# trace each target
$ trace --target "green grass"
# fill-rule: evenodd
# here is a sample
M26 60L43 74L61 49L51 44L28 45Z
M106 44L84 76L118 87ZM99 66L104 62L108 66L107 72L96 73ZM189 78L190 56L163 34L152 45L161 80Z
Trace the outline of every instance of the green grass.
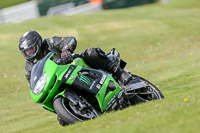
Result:
M0 25L0 86L0 133L13 132L30 132L35 133L42 132L72 132L77 133L100 132L131 133L135 132L144 133L161 133L198 133L200 129L200 102L199 98L200 94L199 82L200 78L200 47L200 4L198 0L174 0L167 5L154 4L131 8L116 10L110 10L92 14L86 14L71 16L44 17L36 20L32 20L17 24L12 24ZM18 41L21 35L29 30L37 30L45 38L53 36L75 36L78 41L78 46L75 52L79 53L89 47L101 47L107 52L114 47L121 53L121 58L128 62L127 69L133 73L141 76L151 81L158 86L165 96L165 99L161 101L155 101L134 106L123 110L106 113L97 119L68 126L62 128L56 121L56 115L44 110L39 104L33 103L29 95L28 84L24 75L24 65L25 61L22 55L18 50ZM184 99L190 100L184 103Z
M9 7L12 6L26 2L31 1L29 0L0 0L0 9L3 8Z

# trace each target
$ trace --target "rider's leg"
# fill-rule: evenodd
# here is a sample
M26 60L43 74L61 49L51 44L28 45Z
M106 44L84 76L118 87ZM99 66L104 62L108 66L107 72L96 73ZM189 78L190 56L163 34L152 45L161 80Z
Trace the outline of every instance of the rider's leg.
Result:
M121 82L125 85L127 85L132 78L131 74L130 74L126 71L122 69L118 63L114 62L113 63L112 61L108 63L107 67L107 71L110 72L119 79L120 79Z
M85 62L92 67L97 68L104 70L105 70L111 73L119 79L120 79L121 82L126 85L132 78L132 77L129 73L122 69L118 63L114 61L112 61L106 56L104 51L102 49L98 48L90 48L86 50L81 54Z

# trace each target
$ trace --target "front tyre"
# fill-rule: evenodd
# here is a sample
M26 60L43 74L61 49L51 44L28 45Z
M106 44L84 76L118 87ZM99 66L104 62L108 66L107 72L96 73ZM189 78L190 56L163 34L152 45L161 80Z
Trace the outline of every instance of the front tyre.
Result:
M71 124L79 121L83 121L96 118L97 116L98 118L98 112L87 102L85 107L84 108L78 105L75 105L74 103L67 99L62 97L59 97L55 99L53 105L55 110L59 118L64 121L65 125Z
M145 82L149 87L148 87L144 90L142 91L144 92L143 95L147 97L146 100L151 101L152 100L156 100L156 99L160 100L164 98L164 95L162 93L154 84L147 80L143 78L136 75L132 75L136 78L139 78L140 80Z
M125 95L126 93L126 98L130 101L131 105L133 105L144 102L155 100L160 100L164 98L164 96L158 88L153 84L147 80L141 77L136 75L132 75L133 78L132 83L132 84L136 86L141 86L137 89L132 89L124 91L126 92Z

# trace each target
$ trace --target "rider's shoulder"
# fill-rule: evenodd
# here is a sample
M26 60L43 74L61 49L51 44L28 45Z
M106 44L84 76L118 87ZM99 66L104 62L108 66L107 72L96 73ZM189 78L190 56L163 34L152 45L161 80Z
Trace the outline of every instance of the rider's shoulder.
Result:
M76 39L76 38L72 36L62 37L58 36L54 36L49 38L44 39L44 41L46 41L48 43L54 44L53 43L62 41L66 39Z
M49 44L54 44L56 41L57 40L61 38L62 37L55 36L48 38L44 39L44 41L42 42Z

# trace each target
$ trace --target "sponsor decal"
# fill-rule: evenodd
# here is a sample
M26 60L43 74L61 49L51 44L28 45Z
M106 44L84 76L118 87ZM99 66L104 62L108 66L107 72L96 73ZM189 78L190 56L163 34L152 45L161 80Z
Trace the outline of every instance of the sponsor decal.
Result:
M91 90L96 82L95 80L90 87L89 89Z
M67 80L72 71L70 68L64 77L65 77Z
M99 85L98 83L96 86L97 89L100 89L101 87L100 83Z
M116 98L115 100L116 96L114 95L109 101L107 104L109 106L105 109L107 110L116 102Z
M103 74L102 78L99 83L102 85L104 84L102 83L104 83L107 76L106 74Z
M64 75L62 79L65 83L68 79L69 77L70 79L71 81L73 78L74 77L70 75L73 73L73 72L76 68L76 66L72 65L71 65ZM72 77L71 79L70 76Z
M112 106L112 109L115 109L117 106L118 105L116 101Z
M107 104L109 106L105 109L107 110L111 108L111 106L113 110L114 109L118 108L118 105L120 105L124 102L124 98L122 97L123 93L123 91L120 91L118 95L116 97L115 95L111 98Z
M124 91L120 91L117 97L118 98L120 98L122 96L123 92Z
M83 75L81 75L80 78L80 80L86 83L87 85L91 85L91 82L89 78Z
M102 88L101 87L104 83L107 77L106 73L105 75L104 73L100 81L99 80L99 84L96 85L96 88L98 89Z
M72 76L68 79L73 80L73 76Z
M109 101L107 104L109 104L107 105L111 104L112 101L114 104L113 100L116 101L114 100L116 96L114 95Z
M112 104L111 104L105 109L108 110L111 106Z

